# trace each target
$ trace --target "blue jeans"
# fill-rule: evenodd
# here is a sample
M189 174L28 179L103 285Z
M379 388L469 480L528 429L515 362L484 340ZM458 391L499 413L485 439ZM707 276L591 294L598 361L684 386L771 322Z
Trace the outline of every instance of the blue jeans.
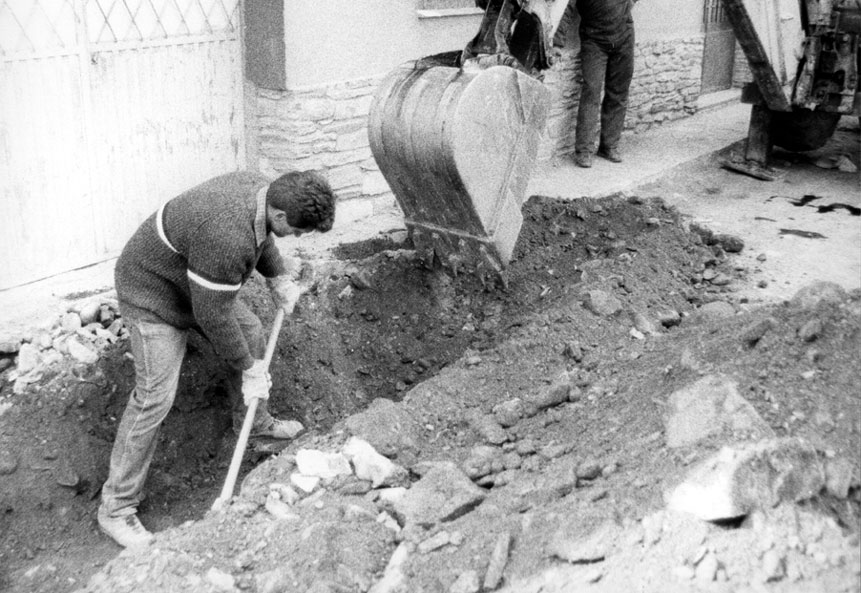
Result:
M594 152L600 118L600 148L605 149L617 148L624 125L630 84L632 80L634 67L634 35L632 30L630 35L619 44L611 47L586 38L582 39L580 53L583 80L579 102L575 139L575 152L580 153L590 153Z
M135 514L142 499L143 488L156 447L159 428L173 405L176 394L187 338L186 331L161 322L137 319L132 316L124 316L131 338L131 350L134 356L136 383L119 424L110 459L109 476L102 488L102 506L109 517L120 517ZM235 313L254 358L262 358L265 350L265 342L260 321L245 305L237 301ZM232 368L228 372L227 389L230 394L234 426L241 426L245 411L241 393L241 372ZM254 424L255 428L270 421L266 401L262 400L258 405Z

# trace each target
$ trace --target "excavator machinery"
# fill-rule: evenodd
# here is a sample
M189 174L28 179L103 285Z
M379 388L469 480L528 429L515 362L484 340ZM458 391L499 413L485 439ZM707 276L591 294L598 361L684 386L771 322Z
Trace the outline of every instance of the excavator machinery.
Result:
M773 146L796 152L814 150L823 146L833 134L841 117L845 115L861 116L861 84L859 78L861 23L861 0L724 0L727 16L750 66L754 81L742 88L742 102L752 104L748 136L743 157L724 161L725 167L766 180L775 180L781 173L769 165Z
M548 92L536 75L550 66L552 41L569 0L488 0L475 3L485 11L478 33L463 50L431 56L403 64L383 79L369 113L369 139L372 153L405 216L405 224L416 249L428 263L438 262L455 273L461 270L477 273L482 280L503 281L522 223L521 209L549 109Z
M369 139L372 153L404 214L406 227L417 250L429 264L438 262L455 273L464 269L506 284L506 272L522 223L521 209L548 112L549 95L538 76L551 65L552 41L570 0L476 0L484 14L478 33L462 50L431 56L400 65L382 81L369 113ZM755 82L744 89L742 99L753 104L745 158L727 165L767 179L769 154L774 143L790 150L809 150L819 147L831 136L842 114L859 113L858 50L861 0L724 0L733 29L750 65Z

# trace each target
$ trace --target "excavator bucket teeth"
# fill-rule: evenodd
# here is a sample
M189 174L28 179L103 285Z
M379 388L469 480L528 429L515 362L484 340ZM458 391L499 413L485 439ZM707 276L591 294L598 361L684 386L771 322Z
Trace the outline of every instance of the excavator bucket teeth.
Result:
M510 260L522 225L521 209L547 114L547 92L540 82L511 67L458 68L448 53L448 61L427 58L402 65L384 79L370 108L369 139L374 157L405 215L405 224L418 252L433 252L442 265L489 275L502 275Z

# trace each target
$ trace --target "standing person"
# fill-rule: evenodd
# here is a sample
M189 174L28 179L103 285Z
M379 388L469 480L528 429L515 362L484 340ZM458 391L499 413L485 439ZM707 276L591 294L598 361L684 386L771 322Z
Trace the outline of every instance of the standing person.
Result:
M296 271L286 264L272 238L332 229L336 200L327 182L314 172L288 172L271 183L262 175L245 172L216 177L170 200L144 222L129 240L115 266L115 281L121 312L129 330L137 380L119 425L110 460L109 476L102 488L102 500L96 517L102 530L125 548L148 543L153 536L138 520L137 509L157 441L159 427L173 405L189 328L198 329L213 345L216 352L228 364L228 389L232 399L234 431L240 431L246 406L255 398L261 398L250 435L282 439L294 438L302 429L301 423L274 419L266 406L271 382L263 360L265 345L261 322L238 298L239 290L255 269L266 277L270 290L288 314L292 311L301 291L294 281Z
M587 168L592 166L595 143L599 139L597 155L617 164L622 161L619 145L627 107L629 89L633 74L635 37L632 10L635 0L575 0L581 21L579 26L581 67L583 79L580 96L575 139L575 162L578 166ZM600 120L600 137L598 130Z

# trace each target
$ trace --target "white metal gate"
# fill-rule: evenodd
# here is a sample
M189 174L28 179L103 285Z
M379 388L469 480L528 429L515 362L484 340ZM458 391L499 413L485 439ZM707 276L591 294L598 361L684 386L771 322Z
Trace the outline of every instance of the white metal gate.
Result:
M243 167L245 159L239 0L0 0L0 290L114 257L140 222L164 200L210 177Z

